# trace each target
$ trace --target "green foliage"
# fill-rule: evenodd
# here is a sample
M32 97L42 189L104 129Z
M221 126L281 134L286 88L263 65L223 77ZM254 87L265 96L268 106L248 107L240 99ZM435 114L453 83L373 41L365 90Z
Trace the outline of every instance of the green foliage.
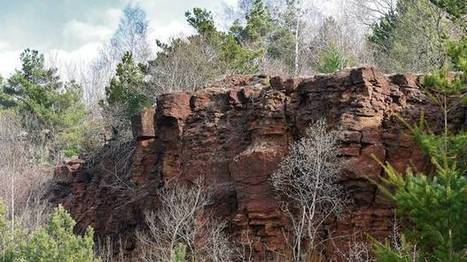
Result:
M298 11L296 5L297 1L287 1L285 10L284 10L277 15L273 17L271 28L267 41L267 54L270 58L281 61L288 67L290 73L294 71L295 67L294 61L295 45L297 40L295 35L295 31L297 23L297 13Z
M187 255L186 249L186 245L182 244L183 243L178 243L174 251L173 249L171 260L173 262L185 262L186 260L186 253Z
M227 73L253 74L258 72L261 68L263 61L267 60L271 61L278 62L288 68L290 72L294 71L295 33L296 17L298 10L296 1L286 1L285 10L280 10L280 14L273 17L272 13L278 11L265 4L264 0L252 0L242 18L236 20L230 27L228 32L219 31L215 26L212 13L204 9L196 8L185 13L188 24L192 26L200 34L187 39L195 45L200 41L204 41L206 46L211 48L215 53L211 58L211 62L212 66L211 71L215 72L221 68L222 74ZM177 48L184 45L177 41L174 41L169 45L158 44L164 48L161 53L170 54L181 49ZM169 60L170 56L166 56L162 59L158 57L153 64L156 66L162 64L159 60ZM191 54L196 57L204 56L206 54ZM193 50L199 50L201 49L193 45ZM204 71L203 67L200 71Z
M92 121L86 120L81 123L80 125L76 125L69 128L66 133L62 134L57 141L57 144L62 148L65 155L69 157L77 155L84 152L84 153L93 151L103 142L99 140L99 136L103 128L102 123L96 123Z
M312 56L315 60L312 65L313 70L322 73L333 73L352 65L352 59L353 61L352 53L347 47L345 42L341 40L345 38L342 27L334 18L327 18L320 27L317 35L313 38L311 43L313 47Z
M293 33L290 29L285 26L278 26L272 31L268 41L267 52L266 52L269 57L276 60L283 61L289 68L292 73L294 65L294 47L295 37Z
M444 167L434 160L436 171L432 177L420 173L415 175L409 168L404 175L399 173L389 164L384 167L388 177L383 179L383 185L379 188L397 204L398 214L407 220L408 225L404 232L410 242L417 243L419 249L425 252L425 259L440 261L460 261L467 238L465 231L467 224L465 217L467 210L467 179L456 167ZM394 193L390 191L388 187L395 188Z
M188 89L193 89L198 88L213 80L220 75L227 71L225 61L221 61L218 52L218 47L210 43L206 36L197 35L188 38L188 40L174 39L168 44L157 43L160 49L155 60L150 62L150 68L154 83L150 85L159 88L152 92L159 94L169 92L183 88Z
M332 45L322 50L319 54L318 63L318 72L323 73L333 73L343 69L349 64L349 60L342 51L336 47L336 46Z
M451 15L457 18L461 17L467 13L466 5L466 1L462 0L430 0L433 4L444 10Z
M213 17L211 12L206 10L206 9L197 8L193 8L193 12L187 11L185 14L187 21L192 27L196 29L198 33L202 35L205 34L209 34L216 33L216 29Z
M451 36L459 27L451 21L445 18L444 12L434 5L428 0L406 0L402 1L398 1L394 10L390 9L386 15L382 17L373 27L368 40L369 45L372 50L375 63L383 70L389 72L421 72L426 73L440 68L445 65L448 60L446 50L444 44L446 38Z
M128 119L146 107L151 106L153 102L152 100L144 95L143 90L145 84L144 79L144 71L145 69L143 65L138 65L134 62L131 52L126 52L122 58L122 62L117 67L116 76L112 78L110 85L106 87L106 101L110 106L118 105L123 107L124 114Z
M464 72L464 75L467 71L467 37L465 37L461 39L462 40L448 42L448 54L451 59L451 63L454 70L458 70ZM464 77L467 77L465 74Z
M73 232L73 228L75 223L69 214L60 206L52 213L48 225L34 233L32 237L25 246L21 247L21 252L20 257L27 261L94 261L93 246L93 232L90 228L83 237L75 235Z
M81 94L80 87L74 82L62 84L54 69L45 69L44 64L44 57L35 50L26 49L21 55L22 67L22 71L17 71L8 81L1 92L2 98L0 101L0 106L7 108L15 107L21 112L30 113L37 117L43 125L49 128L65 128L77 123L84 115L84 105L80 102Z
M284 43L278 42L286 39L279 38L285 35L285 31L278 32L278 24L273 21L269 10L262 0L255 0L250 9L245 15L245 24L243 27L238 20L234 22L230 29L230 34L229 36L236 40L240 46L249 47L245 49L235 62L235 67L240 68L239 64L243 61L250 61L250 65L245 68L241 68L242 70L246 69L249 71L255 72L259 69L256 60L267 55L272 58L277 59L281 54L282 49L280 49ZM272 36L277 42L273 42ZM289 49L294 45L290 44Z
M416 126L411 127L414 140L421 149L428 155L433 158L436 162L441 163L446 160L443 158L447 157L447 161L449 166L455 165L461 171L467 171L467 155L464 153L467 152L467 134L464 130L456 134L449 134L447 139L430 131L425 128L421 124ZM445 142L446 143L447 153L445 150Z
M381 243L373 239L373 251L378 259L378 261L389 262L413 262L420 261L420 257L419 252L414 245L410 243L406 240L405 236L402 235L400 241L396 249L391 242L387 240L383 243ZM395 241L399 241L397 238Z
M372 26L372 31L369 37L368 41L378 47L378 51L381 52L386 53L390 52L392 45L395 30L396 30L398 22L398 17L395 12L395 10L390 9L386 15L380 18L378 22Z
M262 0L255 0L252 7L250 11L246 16L246 25L243 31L243 38L252 43L258 43L263 42L266 36L270 33L272 25L272 19L270 13L268 9L264 4Z
M456 42L448 41L447 47L452 69L461 70L461 74L449 75L447 68L436 71L424 79L424 90L428 98L442 110L444 121L444 131L440 134L434 133L427 128L422 117L418 125L410 125L406 123L413 135L415 141L422 151L431 157L434 170L432 174L414 174L409 168L404 175L400 174L389 164L384 166L387 176L379 186L382 191L396 204L399 215L406 220L407 224L404 233L410 243L417 245L419 254L415 261L466 261L466 257L467 233L466 235L467 221L466 217L467 211L467 133L462 130L453 134L448 127L448 114L453 110L462 106L462 99L467 90L466 72L466 46L465 37ZM375 242L375 252L380 261L410 261L410 252L401 253L392 246ZM466 10L452 10L456 5L456 1L432 1L454 16Z
M256 60L263 54L263 50L258 48L248 48L242 45L240 40L246 33L245 29L240 24L236 23L231 28L230 32L226 33L218 31L214 24L212 14L204 9L194 8L192 12L186 12L187 22L197 30L200 35L198 38L201 38L207 46L211 46L217 51L215 57L219 60L216 64L222 63L221 67L223 67L227 70L237 73L257 73L258 67ZM194 40L195 36L191 38Z
M20 229L13 232L8 232L0 227L0 240L4 241L9 239L10 244L5 246L0 253L0 260L5 262L12 261L37 261L52 262L57 261L82 262L99 261L94 257L93 244L93 230L89 228L84 236L78 236L73 233L73 229L75 222L62 206L58 206L51 215L47 225L36 230L29 234L24 234ZM0 226L5 220L4 215L0 213Z
M263 55L263 50L259 49L259 50L244 48L233 36L229 35L225 35L220 46L220 59L227 62L227 67L231 69L233 72L246 74L251 73L256 73L258 70L258 66L257 59Z
M5 217L6 213L6 209L2 201L0 201L0 235L5 229L6 225L6 221Z
M81 89L79 85L73 82L62 83L57 75L55 69L46 69L44 63L44 56L35 50L26 49L21 55L22 69L15 72L2 87L0 91L0 109L11 109L17 111L24 119L23 124L29 132L31 137L37 138L41 132L45 132L52 133L52 139L61 139L69 133L71 128L81 123L86 113L84 106L81 100ZM71 148L79 148L79 145L67 142L61 144L55 150L67 150ZM31 122L31 118L35 120Z

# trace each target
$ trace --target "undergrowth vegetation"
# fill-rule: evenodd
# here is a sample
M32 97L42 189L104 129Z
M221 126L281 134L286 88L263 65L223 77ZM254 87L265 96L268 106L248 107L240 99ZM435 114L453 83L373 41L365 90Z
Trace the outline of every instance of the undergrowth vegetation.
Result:
M169 92L198 90L215 81L234 74L262 74L296 78L316 74L329 74L354 66L373 66L386 73L405 72L425 74L422 91L428 101L439 108L442 127L423 118L415 124L400 118L418 146L431 161L432 169L424 172L408 169L401 173L389 163L382 163L386 176L375 182L395 208L401 231L384 243L367 236L372 245L357 243L341 256L348 261L467 261L467 132L464 126L453 126L452 115L467 108L467 30L465 0L335 0L338 12L333 15L320 7L325 1L283 0L239 0L237 6L220 14L201 8L185 11L185 21L194 30L192 35L153 42L148 40L149 21L144 10L137 5L128 5L124 10L117 29L92 63L64 77L38 50L26 49L20 55L21 66L8 77L0 77L0 261L125 261L129 252L118 245L99 243L96 248L91 227L83 236L72 231L76 223L63 207L49 207L46 194L52 179L53 167L71 159L81 158L87 161L83 168L91 168L107 161L113 168L102 170L111 181L107 181L112 190L133 192L136 186L131 179L131 162L136 146L131 129L132 120L137 113L156 105L157 97ZM269 181L282 202L282 210L292 228L285 233L288 254L278 254L279 260L302 261L322 259L327 239L324 225L329 218L343 217L351 204L345 191L339 184L340 174L338 159L338 130L329 130L323 119L310 126L305 136L296 140ZM201 183L189 186L180 184L156 190L163 207L145 214L145 230L137 231L137 261L251 261L253 247L236 245L228 233L229 225L214 218L210 208L212 190Z

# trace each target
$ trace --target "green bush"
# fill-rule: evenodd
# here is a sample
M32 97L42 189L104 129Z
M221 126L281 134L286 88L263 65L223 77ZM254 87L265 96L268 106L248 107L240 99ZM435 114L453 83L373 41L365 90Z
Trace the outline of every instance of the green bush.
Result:
M84 262L99 261L94 255L93 246L93 229L88 229L84 236L74 235L73 230L75 222L61 205L55 209L49 218L48 224L28 234L21 229L17 229L13 231L7 229L4 208L0 202L0 246L2 249L0 252L0 261L5 262L12 261L36 261L53 262L57 261L70 262Z
M142 64L137 65L134 61L131 52L126 52L122 58L122 62L117 65L116 76L111 79L110 85L105 88L106 94L106 102L111 106L118 106L122 107L123 113L126 118L129 119L134 115L142 110L146 107L150 106L154 103L151 99L144 95L143 91L145 83L144 80L144 74L145 68Z
M333 45L332 45L327 48L321 51L319 55L318 62L318 72L323 73L333 73L343 69L350 63L349 59L347 58L343 52L341 52L338 48Z
M185 262L186 260L186 245L179 243L175 248L172 253L171 261L174 262Z

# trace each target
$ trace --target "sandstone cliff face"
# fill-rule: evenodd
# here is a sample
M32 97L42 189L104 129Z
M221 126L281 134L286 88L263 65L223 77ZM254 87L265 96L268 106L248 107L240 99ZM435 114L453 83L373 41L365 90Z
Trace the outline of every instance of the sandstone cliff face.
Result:
M386 237L392 230L393 210L380 196L376 188L367 178L376 180L384 174L381 167L374 158L392 163L399 171L411 166L419 170L426 169L428 161L413 143L395 115L400 114L410 122L417 120L424 111L429 121L440 121L439 112L425 98L419 90L420 78L413 75L386 76L372 68L358 68L331 75L316 76L309 79L289 79L236 76L215 84L211 87L191 93L183 92L164 95L158 98L157 107L140 114L134 124L136 148L132 156L130 174L137 187L131 190L110 189L107 185L113 177L100 167L68 169L64 167L56 172L58 189L55 201L63 203L77 221L79 231L91 225L99 235L121 235L131 237L133 230L143 224L143 213L145 209L157 208L156 191L167 181L172 179L195 180L200 177L216 188L216 198L212 208L218 216L227 219L230 223L229 232L239 241L250 241L258 261L265 260L272 252L284 249L283 230L288 230L287 222L268 179L277 167L292 141L302 136L306 127L313 121L325 117L332 128L339 128L341 135L340 161L343 169L342 182L354 202L345 219L329 222L325 231L332 237L338 237L328 243L327 254L335 253L337 249L346 249L348 240L363 236L368 233L378 238ZM462 124L465 117L462 112L454 116L453 124ZM127 249L133 248L130 240Z

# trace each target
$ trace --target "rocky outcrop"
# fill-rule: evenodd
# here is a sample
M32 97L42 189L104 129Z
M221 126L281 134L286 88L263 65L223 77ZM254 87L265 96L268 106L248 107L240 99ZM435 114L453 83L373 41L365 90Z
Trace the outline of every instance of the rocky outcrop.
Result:
M384 173L377 160L390 162L400 171L410 166L418 170L429 168L427 159L416 147L396 116L400 115L409 121L416 121L424 111L428 122L438 123L441 119L437 108L429 103L420 90L420 76L398 75L386 76L372 68L357 68L330 75L320 75L305 79L292 79L234 76L195 92L182 92L163 95L158 98L156 108L141 113L134 121L136 146L131 160L130 175L135 186L130 189L111 189L108 185L113 176L103 170L105 164L76 170L66 168L55 173L62 192L55 201L63 203L77 221L78 231L92 225L99 235L129 235L143 223L142 214L145 209L157 208L156 192L165 182L175 179L193 181L200 177L216 188L216 197L213 208L217 215L230 221L229 232L239 241L248 241L254 249L255 259L261 261L284 248L283 232L288 229L287 222L268 179L277 167L292 141L302 136L309 123L325 117L331 128L339 128L341 136L340 161L343 169L342 182L354 202L345 219L329 222L325 232L335 239L327 244L327 253L332 256L336 251L348 248L348 241L369 234L377 238L384 238L391 232L394 213L391 206L382 199L377 189L368 179L378 180ZM463 125L464 111L453 115L453 125ZM130 240L127 249L133 248Z

